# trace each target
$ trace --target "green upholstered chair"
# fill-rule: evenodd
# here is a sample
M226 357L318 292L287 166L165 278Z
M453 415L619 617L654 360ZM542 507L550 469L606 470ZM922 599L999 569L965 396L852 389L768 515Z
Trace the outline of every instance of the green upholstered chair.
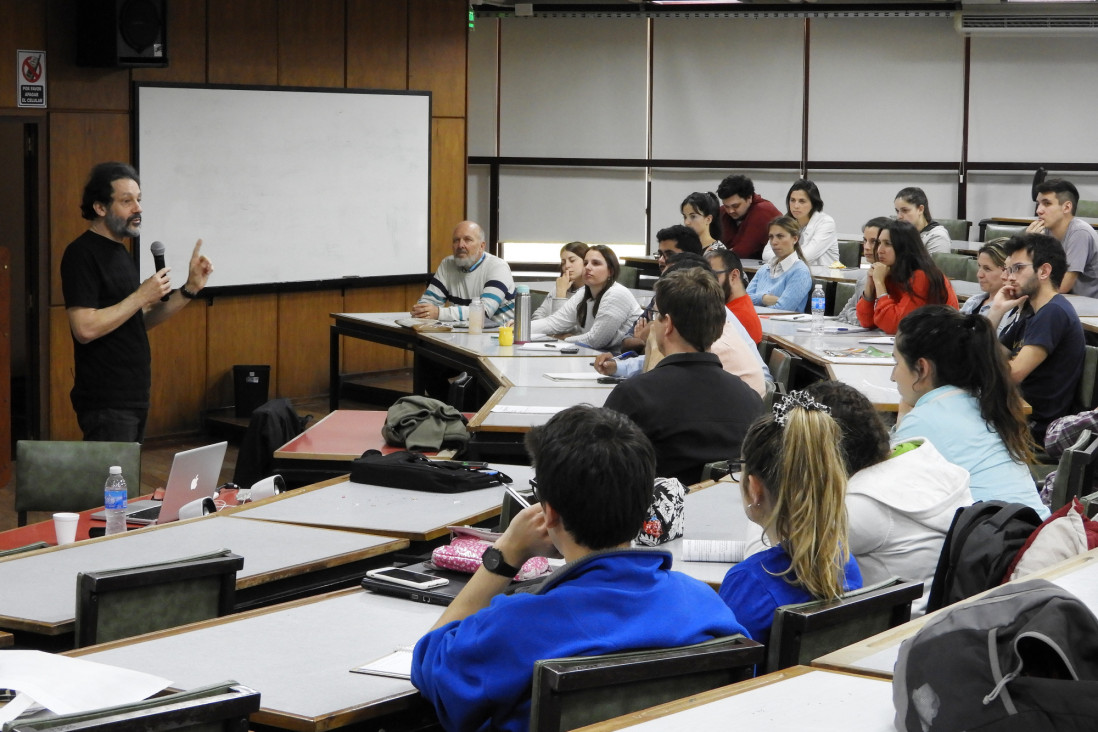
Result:
M771 352L767 364L772 376L778 395L783 395L788 393L792 387L794 376L801 358L793 355L783 349L775 347Z
M977 259L973 258L970 258L966 265L964 280L970 282L978 282L978 276L979 265Z
M1064 451L1057 466L1050 502L1050 510L1055 512L1076 497L1084 497L1091 489L1093 484L1095 461L1098 456L1098 436L1093 436L1090 430L1083 430L1073 446Z
M120 465L127 484L129 498L139 495L141 477L140 444L116 442L46 441L20 440L16 446L15 510L18 514L18 526L26 525L28 511L77 512L103 505L104 500L103 487L110 465Z
M260 693L234 681L225 681L195 689L157 696L142 701L83 712L63 715L40 713L14 720L8 729L12 732L128 732L139 730L146 732L174 731L193 732L246 732L249 728L249 716L260 709Z
M967 271L968 262L972 260L970 256L946 252L936 252L931 255L935 262L945 275L950 279L957 279L964 280Z
M531 313L535 312L538 309L548 296L548 292L537 290L531 290Z
M971 226L971 221L958 219L944 219L940 218L935 220L946 229L949 234L951 240L960 241L967 241Z
M856 293L856 284L849 282L840 282L836 284L835 297L833 305L833 316L839 314L850 300Z
M0 558L32 551L50 546L46 541L40 541L26 545L5 550L0 550Z
M639 275L640 273L638 268L628 265L621 265L619 274L616 281L628 288L634 289L638 287Z
M75 639L78 648L218 617L233 611L235 595L236 572L243 567L244 559L226 549L208 554L149 565L81 573L77 575Z
M530 732L554 732L569 730L750 678L755 665L761 663L765 655L765 647L741 635L737 635L679 648L634 651L604 655L541 660L534 664Z
M860 266L862 251L861 241L840 241L838 244L839 256L839 260L845 267L852 268L856 268Z
M779 607L775 611L767 653L766 672L771 672L799 664L809 664L812 660L906 622L910 619L911 604L923 594L923 584L892 578L883 582L846 593L841 599L816 601Z
M1076 398L1083 410L1091 410L1098 406L1098 347L1086 345L1084 353L1083 369L1077 389Z
M1098 217L1098 200L1079 200L1075 215L1088 218L1094 218Z
M988 242L998 238L1009 238L1025 231L1026 226L994 223L989 223L984 230L983 241Z

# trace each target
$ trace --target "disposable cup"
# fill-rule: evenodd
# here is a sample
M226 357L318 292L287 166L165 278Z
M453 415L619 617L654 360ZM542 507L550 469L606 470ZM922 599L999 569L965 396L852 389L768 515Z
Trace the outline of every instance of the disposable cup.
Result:
M59 512L53 514L53 519L56 539L59 546L75 542L76 532L79 520L79 514L67 512Z
M500 326L498 333L498 341L500 346L511 346L514 342L514 332L512 326Z

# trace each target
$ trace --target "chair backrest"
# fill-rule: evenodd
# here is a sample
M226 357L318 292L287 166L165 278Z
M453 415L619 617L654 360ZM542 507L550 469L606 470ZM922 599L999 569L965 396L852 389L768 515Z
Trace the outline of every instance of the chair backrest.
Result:
M1084 200L1080 199L1074 215L1091 218L1098 217L1098 201L1092 200Z
M0 558L14 555L39 549L49 547L48 543L44 541L39 541L26 545L4 550L0 550Z
M138 730L153 732L164 730L242 732L248 729L249 716L260 709L260 692L232 681L226 681L186 691L158 696L137 702L77 713L62 715L45 713L15 720L10 728L10 732L120 732Z
M753 667L762 662L766 651L762 645L741 635L737 635L679 648L633 651L590 657L578 657L542 660L534 665L530 732L554 732L573 729L641 709L747 679L753 676Z
M616 281L628 288L637 288L639 279L639 269L629 265L621 265L619 273Z
M1063 452L1058 463L1050 500L1050 509L1055 512L1076 497L1086 496L1092 489L1095 466L1095 460L1098 455L1098 436L1092 435L1091 430L1083 430L1074 445Z
M847 282L836 283L835 298L833 305L833 315L840 313L849 301L856 293L856 284Z
M923 594L923 582L908 582L893 578L883 582L847 593L839 600L823 600L779 607L775 611L767 653L766 671L770 672L796 665L809 663L816 658L906 622L910 619L911 604Z
M856 268L860 266L862 251L862 246L860 241L840 241L838 244L839 256L839 260L845 267L852 268Z
M156 564L92 572L81 572L77 576L75 640L78 647L96 644L200 621L228 614L234 608L236 573L243 565L243 558L226 549L218 552Z
M771 373L778 394L787 394L791 387L797 364L801 359L780 348L775 347L771 352L768 362L768 367Z
M966 264L965 274L963 278L965 281L972 282L978 282L978 275L979 265L977 259L971 257Z
M968 240L971 225L971 221L958 219L943 219L939 218L934 220L946 229L949 234L951 240L956 240L963 241Z
M988 242L998 238L1004 237L1008 238L1025 231L1026 226L992 223L985 226L984 232L983 241Z
M972 258L966 255L957 254L950 252L936 252L931 255L937 265L948 278L953 279L964 279L967 271L968 263Z
M141 477L140 443L119 442L47 441L19 440L16 446L16 469L15 502L19 525L25 525L27 511L64 511L77 512L103 505L104 498L103 489L110 465L120 465L127 482L128 495L133 497L139 494Z
M300 417L289 399L276 398L268 401L253 411L238 453L232 482L240 486L250 486L275 472L273 452L303 432L312 416Z
M1082 372L1076 393L1076 397L1083 410L1091 410L1098 406L1098 347L1086 345L1084 355Z

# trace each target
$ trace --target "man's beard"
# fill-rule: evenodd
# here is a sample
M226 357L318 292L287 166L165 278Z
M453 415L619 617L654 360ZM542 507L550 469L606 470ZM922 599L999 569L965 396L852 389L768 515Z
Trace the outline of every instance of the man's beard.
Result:
M127 219L111 214L107 214L105 218L105 224L108 230L115 236L120 238L127 237L136 237L140 235L140 223L132 224L133 219L141 217L136 215Z

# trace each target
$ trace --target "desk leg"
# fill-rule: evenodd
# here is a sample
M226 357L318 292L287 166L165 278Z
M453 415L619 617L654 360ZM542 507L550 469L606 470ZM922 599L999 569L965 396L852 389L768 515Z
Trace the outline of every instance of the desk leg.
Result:
M340 333L336 326L332 325L330 328L330 384L329 405L330 411L336 411L339 407L341 385L340 372Z

